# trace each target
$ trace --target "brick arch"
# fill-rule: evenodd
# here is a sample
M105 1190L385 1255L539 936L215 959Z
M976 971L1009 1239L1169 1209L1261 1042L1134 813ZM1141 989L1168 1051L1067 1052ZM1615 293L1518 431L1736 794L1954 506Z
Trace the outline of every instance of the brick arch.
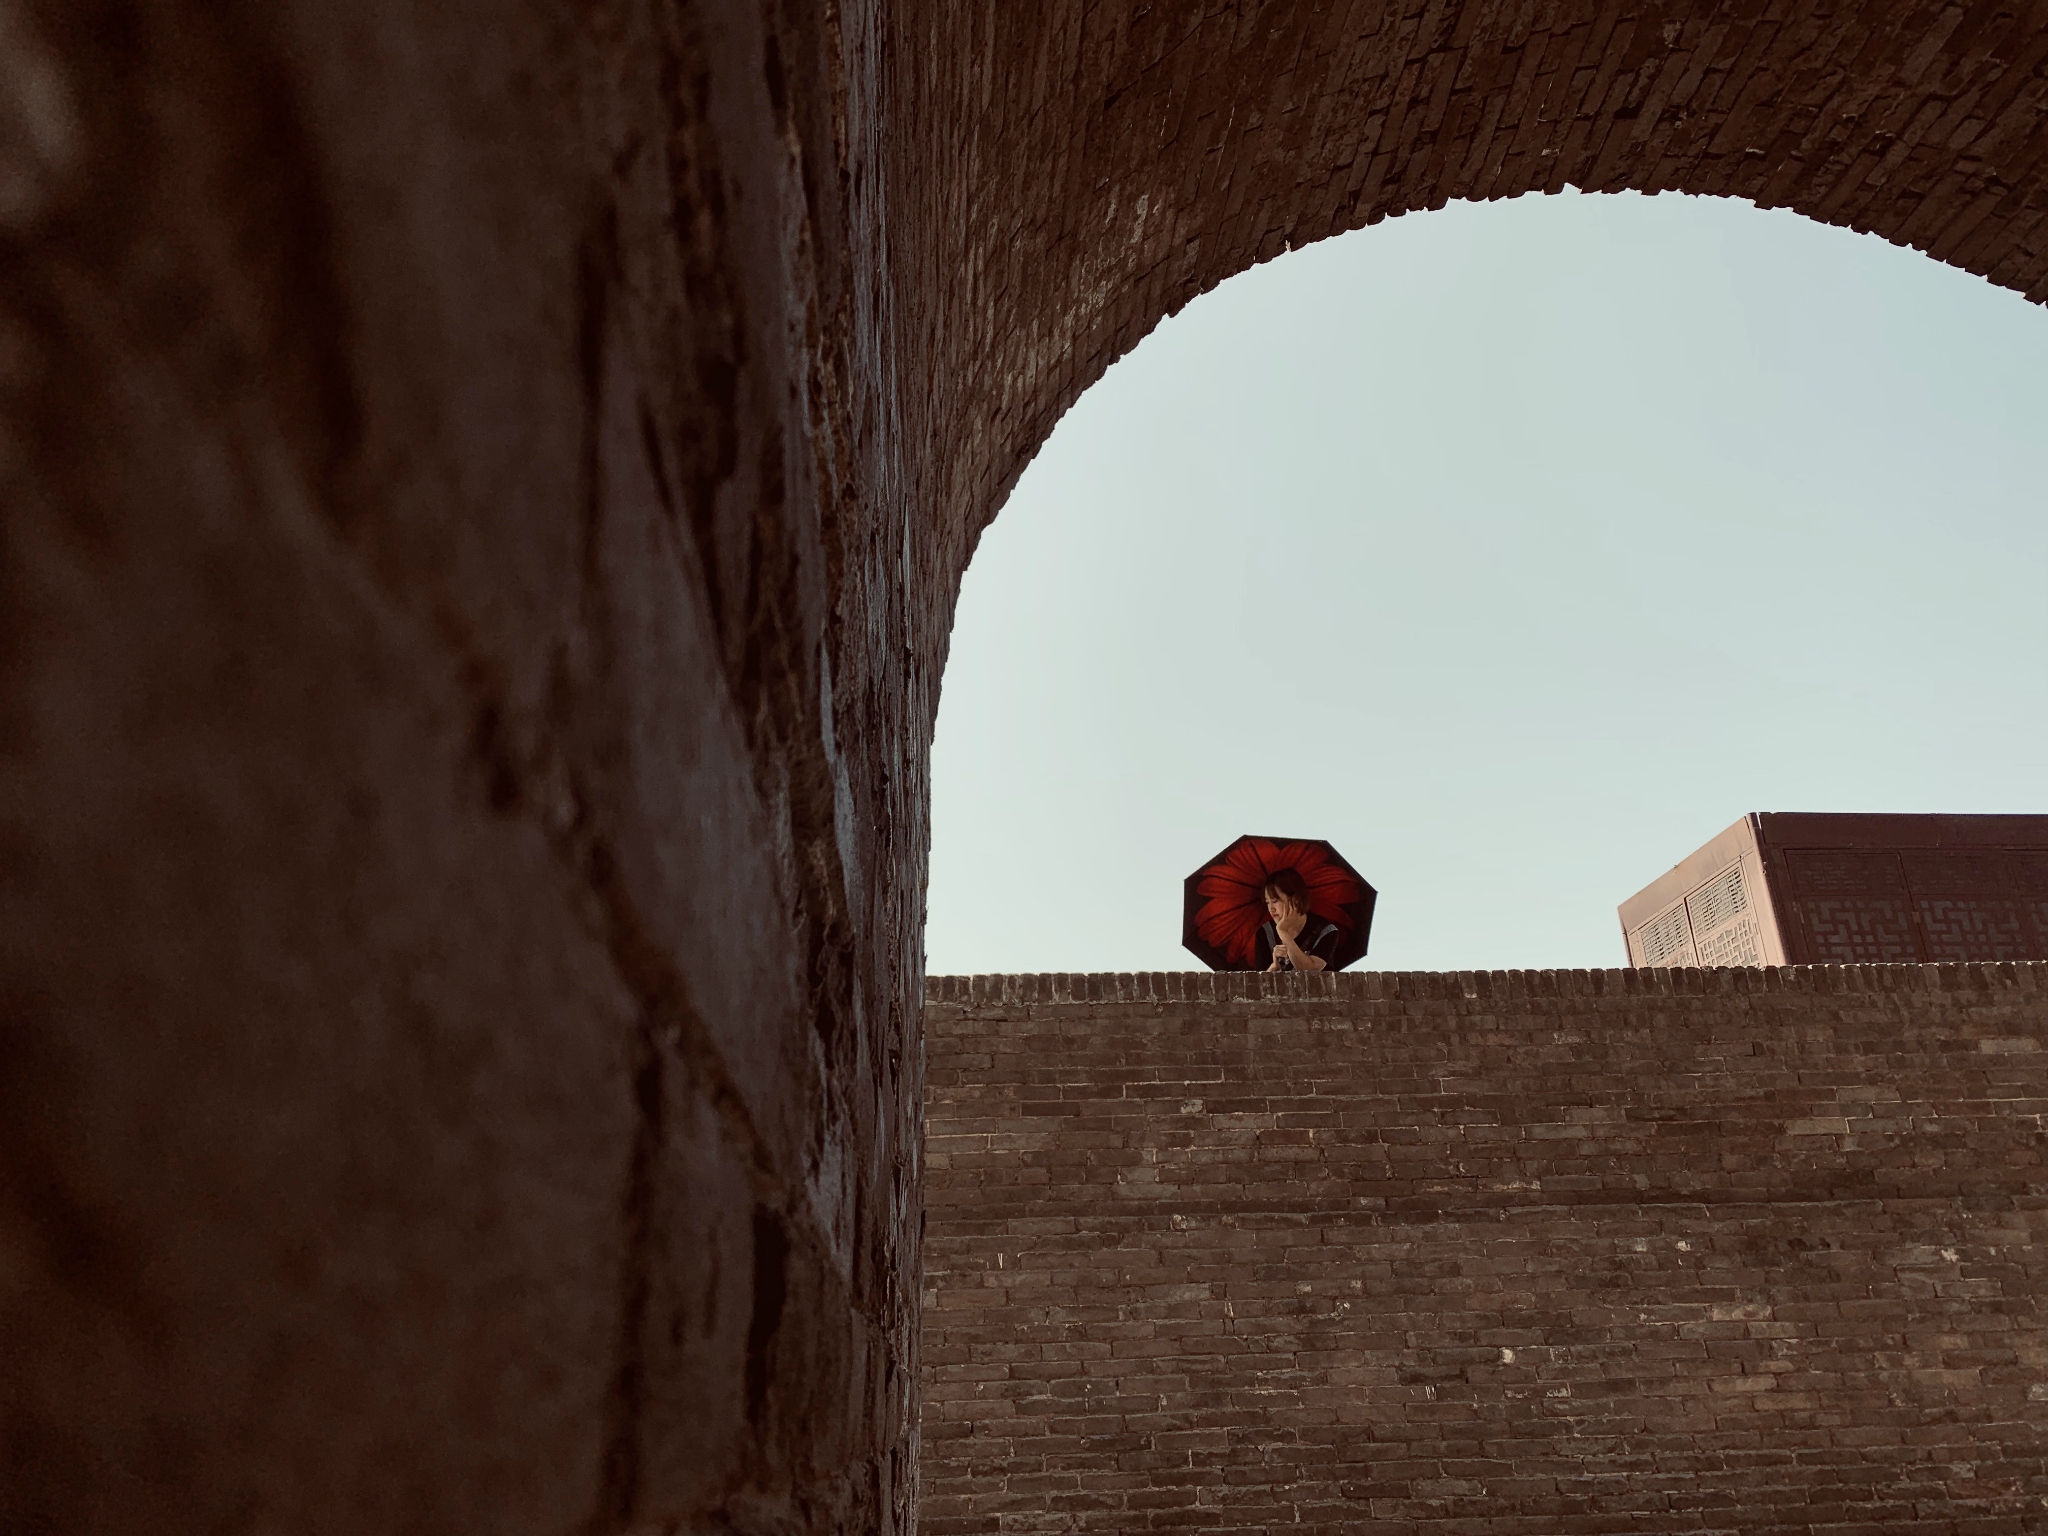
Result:
M966 443L949 499L972 528L988 518L1065 408L1160 320L1231 275L1295 247L1405 213L1560 189L1689 193L1743 198L1905 244L2041 302L2048 298L2048 14L2037 5L1860 3L1798 15L1738 4L1425 5L1306 4L1213 7L1194 21L1175 6L920 8L911 131L897 142L920 152L898 181L921 239L907 282L921 308L940 295L930 373L949 382L949 418L931 438Z
M1235 274L1317 240L1449 203L1561 191L1681 193L1739 198L1903 244L2042 303L2048 296L2048 8L1866 3L1789 16L1754 4L1300 4L1187 7L1133 4L959 7L932 0L901 28L894 173L896 302L909 317L898 376L919 381L902 401L909 478L926 488L931 583L913 583L932 667L942 666L953 597L979 535L1066 409L1160 321ZM988 1471L952 1444L937 1452L926 1490L959 1494L961 1465ZM945 1496L929 1530L994 1529Z

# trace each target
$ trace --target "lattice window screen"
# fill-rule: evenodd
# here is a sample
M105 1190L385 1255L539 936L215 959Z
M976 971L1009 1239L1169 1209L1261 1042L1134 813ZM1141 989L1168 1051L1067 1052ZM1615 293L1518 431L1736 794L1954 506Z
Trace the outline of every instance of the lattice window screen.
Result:
M1801 957L1808 963L1914 962L1921 958L1909 899L1897 852L1793 849L1786 855L1797 889L1796 907L1806 933L1808 953Z
M2030 921L2032 928L2032 958L2048 958L2048 852L2028 852L2015 855L2011 868L2020 908Z
M2026 958L2033 949L2030 916L2015 895L2017 878L2024 874L2017 859L2002 853L1943 852L1903 854L1902 861L1918 914L1928 960L2006 960Z
M1750 909L1750 900L1739 862L1720 872L1688 896L1686 904L1700 964L1705 966L1754 965L1762 964L1762 950Z
M1681 901L1640 928L1637 937L1645 967L1691 966L1698 962L1687 915L1685 903Z
M2026 959L2032 951L2026 913L2019 902L2002 898L1921 898L1917 905L1930 961L1997 960Z
M1687 901L1691 923L1696 934L1710 932L1719 928L1747 909L1748 901L1740 863L1730 866L1689 895Z

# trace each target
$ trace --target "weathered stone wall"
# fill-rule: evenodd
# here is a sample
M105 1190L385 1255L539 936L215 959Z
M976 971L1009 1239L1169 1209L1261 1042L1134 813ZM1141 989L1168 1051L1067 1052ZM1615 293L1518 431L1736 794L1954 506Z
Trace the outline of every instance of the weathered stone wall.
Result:
M361 3L0 3L0 1015L0 1531L23 1532L901 1531L912 1495L921 781L897 768L929 724L901 686L907 595L942 582L905 562L879 399L877 40L862 8L377 0Z
M902 1531L912 1502L920 963L928 745L957 582L979 532L1061 410L1166 312L1257 259L1388 214L1572 183L1745 195L1886 235L2040 298L2048 281L2043 4L1674 5L961 4L946 0L0 0L0 1341L0 1527L34 1530Z
M934 978L929 984L923 1523L925 1536L994 1532L1668 1532L2027 1532L2048 1522L2048 964L1840 969L1238 977L1198 975Z

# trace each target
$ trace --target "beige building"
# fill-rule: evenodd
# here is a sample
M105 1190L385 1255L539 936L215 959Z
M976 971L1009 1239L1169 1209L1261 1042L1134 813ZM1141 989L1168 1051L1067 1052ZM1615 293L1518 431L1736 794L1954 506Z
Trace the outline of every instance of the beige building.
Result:
M2048 815L1909 815L1750 813L1619 906L1619 916L1632 967L1730 966L2048 959Z

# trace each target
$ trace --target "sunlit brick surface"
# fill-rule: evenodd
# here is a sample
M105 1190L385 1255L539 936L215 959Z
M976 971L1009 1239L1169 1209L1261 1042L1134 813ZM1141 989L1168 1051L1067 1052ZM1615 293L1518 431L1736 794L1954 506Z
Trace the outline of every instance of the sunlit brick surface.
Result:
M2048 1172L2048 965L1758 971L1346 975L1332 979L1192 976L939 978L930 983L923 1517L924 1536L1013 1531L1386 1532L2016 1532L2048 1529Z

